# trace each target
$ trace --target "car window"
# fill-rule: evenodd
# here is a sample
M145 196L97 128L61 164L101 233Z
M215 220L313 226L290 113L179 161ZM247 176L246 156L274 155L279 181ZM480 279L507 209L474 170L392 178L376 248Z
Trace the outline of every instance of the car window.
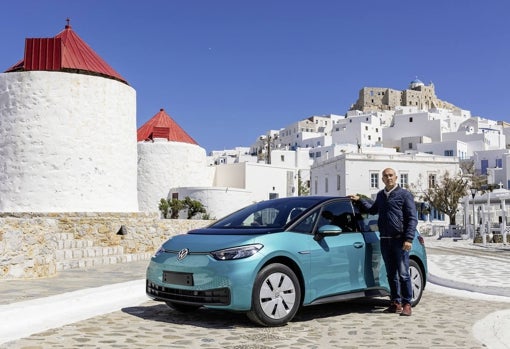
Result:
M244 219L241 225L244 226L268 226L273 225L277 216L278 216L279 210L272 208L267 208L254 212L248 216Z
M352 206L349 201L338 201L325 205L322 210L320 214L319 222L318 227L325 225L335 225L341 228L343 232L353 232L358 230Z
M363 231L368 232L376 232L379 230L378 227L378 215L372 215L367 213L363 213L361 214L363 225Z
M319 210L315 210L300 221L297 225L292 228L292 231L296 232L303 233L311 234L313 230L316 220L318 216Z
M274 228L282 228L301 215L305 211L319 202L322 198L316 198L302 197L304 198L277 199L262 201L246 207L227 216L213 223L210 227L217 228L224 228L228 229L237 228L263 227Z

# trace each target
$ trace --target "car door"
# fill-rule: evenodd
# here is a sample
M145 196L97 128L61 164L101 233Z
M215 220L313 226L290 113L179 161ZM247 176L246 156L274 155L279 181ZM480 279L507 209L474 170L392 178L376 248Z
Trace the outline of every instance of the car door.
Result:
M365 252L366 246L363 235L356 221L352 205L349 199L339 199L327 203L321 208L319 218L315 227L316 230L325 225L338 226L342 231L336 235L328 235L313 241L311 249L311 276L310 285L315 299L331 295L343 293L366 288L365 275Z
M379 288L380 286L387 287L387 279L380 249L380 240L378 228L378 216L365 213L355 213L359 218L360 226L362 230L365 243L365 267L364 278L368 288Z

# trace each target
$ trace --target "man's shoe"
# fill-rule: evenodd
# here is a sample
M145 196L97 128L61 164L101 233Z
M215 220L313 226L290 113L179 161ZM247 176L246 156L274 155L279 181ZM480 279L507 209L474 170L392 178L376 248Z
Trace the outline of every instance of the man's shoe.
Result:
M390 306L383 311L386 313L401 313L403 308L402 309L402 305L399 303L394 301L392 302L391 302Z
M400 316L411 316L412 312L411 304L407 303L405 305L404 303L402 310L400 314Z

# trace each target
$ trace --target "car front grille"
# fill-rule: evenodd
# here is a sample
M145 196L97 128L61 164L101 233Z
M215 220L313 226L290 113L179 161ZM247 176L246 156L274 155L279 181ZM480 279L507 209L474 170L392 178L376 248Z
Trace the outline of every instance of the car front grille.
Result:
M164 287L147 280L146 283L146 293L148 295L156 300L181 302L204 305L230 305L230 292L229 288L222 288L207 290L189 290Z

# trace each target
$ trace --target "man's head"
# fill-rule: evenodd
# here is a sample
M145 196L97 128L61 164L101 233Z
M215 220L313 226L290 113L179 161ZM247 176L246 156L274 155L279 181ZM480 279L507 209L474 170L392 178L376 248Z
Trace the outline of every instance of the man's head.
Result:
M396 186L397 182L397 176L395 170L391 168L387 168L382 171L382 180L385 185L386 190L390 190Z

